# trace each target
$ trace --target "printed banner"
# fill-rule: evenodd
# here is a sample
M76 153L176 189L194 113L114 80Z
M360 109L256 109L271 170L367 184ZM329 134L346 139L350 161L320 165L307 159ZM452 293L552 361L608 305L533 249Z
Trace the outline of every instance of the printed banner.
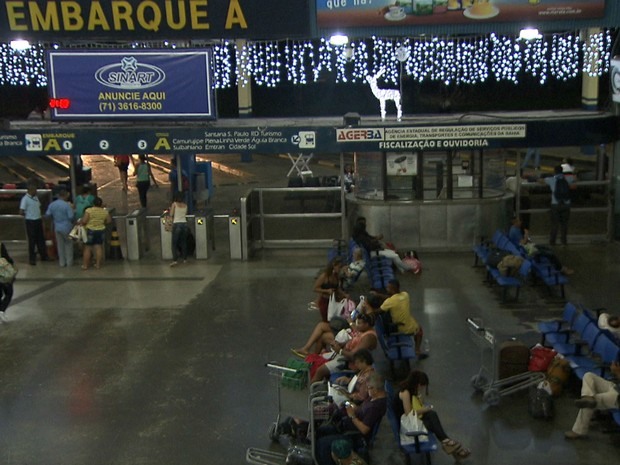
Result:
M337 28L377 26L399 26L453 24L472 24L478 22L511 22L564 20L568 19L575 20L605 17L605 0L316 0L317 10L317 27L322 28Z
M171 39L271 38L306 37L310 34L309 0L82 0L0 0L0 40L22 38L53 41L68 38L83 40L104 39Z
M52 120L89 120L112 119L135 120L141 119L216 118L216 105L211 78L211 49L202 50L96 51L48 51L49 91Z
M311 153L318 149L319 139L330 144L333 140L333 128L257 127L187 128L131 128L109 128L75 129L67 128L61 131L57 128L20 130L0 133L0 156L32 156L62 154L111 154L134 153L168 154L187 153L193 154L226 153L259 153L266 154L289 153Z

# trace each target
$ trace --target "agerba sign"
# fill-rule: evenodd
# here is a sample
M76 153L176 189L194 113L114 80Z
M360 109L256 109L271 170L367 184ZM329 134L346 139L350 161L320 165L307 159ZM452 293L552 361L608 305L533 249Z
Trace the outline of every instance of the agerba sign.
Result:
M310 32L309 0L104 0L0 0L0 39L7 40L18 38L45 39L74 38L85 39L108 38L122 39L153 38L153 33L161 34L160 38L271 38L308 36Z

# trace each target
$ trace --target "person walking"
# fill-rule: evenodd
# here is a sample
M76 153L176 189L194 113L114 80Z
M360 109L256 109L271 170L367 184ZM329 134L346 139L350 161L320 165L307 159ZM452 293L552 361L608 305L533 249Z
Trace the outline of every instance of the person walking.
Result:
M41 204L37 194L37 189L35 183L29 183L27 189L27 194L21 200L19 210L21 215L25 217L26 229L28 241L28 245L29 261L30 265L36 265L36 255L35 248L37 249L42 261L48 261L48 259L43 228L41 209Z
M128 189L128 170L130 162L130 158L129 155L114 155L114 165L119 169L119 175L122 186L122 190L126 192Z
M571 203L570 196L570 190L569 183L575 181L566 178L563 173L561 164L554 167L554 176L544 178L543 182L550 186L551 192L551 197L550 218L551 222L550 235L550 245L556 245L558 229L560 233L560 238L562 245L567 245L567 234Z
M74 258L73 242L69 235L74 223L74 212L72 207L68 200L70 195L67 190L63 189L58 193L58 198L49 205L45 215L51 217L53 221L57 247L59 264L61 267L72 266Z
M148 163L146 155L139 155L139 161L137 165L134 173L137 177L137 188L138 190L140 203L142 208L147 208L147 194L150 187L150 166Z
M173 219L172 240L172 250L173 260L170 266L173 267L177 265L180 257L185 264L187 257L187 250L188 228L186 219L187 211L187 205L184 200L184 196L183 192L176 192L174 195L174 200L170 208L170 215Z
M93 249L95 253L95 268L99 269L103 259L103 248L106 225L112 222L110 214L103 206L103 202L100 197L96 197L94 201L94 206L87 209L82 218L82 225L87 229L87 241L84 245L82 270L86 270L90 267Z

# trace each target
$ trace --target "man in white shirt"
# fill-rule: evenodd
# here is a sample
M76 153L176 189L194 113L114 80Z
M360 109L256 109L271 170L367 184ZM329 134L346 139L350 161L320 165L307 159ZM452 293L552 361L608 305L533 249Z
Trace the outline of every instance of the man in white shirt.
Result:
M37 196L37 190L36 185L30 183L27 188L27 194L21 199L19 209L21 215L25 217L26 229L28 240L29 261L31 265L36 265L36 259L35 246L43 261L48 261L42 222L41 204Z

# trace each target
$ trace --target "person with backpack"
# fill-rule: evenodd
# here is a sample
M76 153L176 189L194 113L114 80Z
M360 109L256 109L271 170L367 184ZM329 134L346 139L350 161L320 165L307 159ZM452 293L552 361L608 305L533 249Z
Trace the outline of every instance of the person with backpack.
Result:
M570 217L571 198L569 182L574 183L574 179L568 179L564 176L561 164L554 167L554 175L543 179L543 182L550 186L551 192L551 199L550 218L551 222L550 237L550 245L555 245L559 228L560 233L560 238L562 245L567 245L567 234L569 217Z

